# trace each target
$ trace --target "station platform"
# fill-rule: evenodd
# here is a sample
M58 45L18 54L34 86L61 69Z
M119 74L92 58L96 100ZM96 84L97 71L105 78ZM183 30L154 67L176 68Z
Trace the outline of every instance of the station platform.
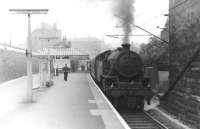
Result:
M57 77L54 78L54 85L49 88L39 88L36 90L34 90L34 103L28 103L18 102L17 105L13 105L14 107L12 111L11 110L5 114L0 116L0 128L3 129L129 129L129 128L105 97L95 84L91 77L86 73L70 73L68 76L68 81L64 81L62 73ZM6 101L6 99L3 100Z

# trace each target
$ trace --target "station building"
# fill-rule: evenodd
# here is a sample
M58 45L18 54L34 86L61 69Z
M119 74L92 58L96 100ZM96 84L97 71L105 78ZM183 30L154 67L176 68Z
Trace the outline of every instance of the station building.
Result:
M56 73L56 69L57 70L61 72L63 67L64 67L66 63L67 65L71 70L71 72L86 71L87 71L88 67L89 54L78 49L72 48L71 49L70 44L66 44L66 39L62 41L64 42L58 42L60 43L56 44L52 47L48 48L44 48L44 49L40 51L40 55L44 57L46 57L50 60L51 64L51 66L54 70Z
M51 47L57 44L62 41L61 32L61 30L57 28L57 26L55 22L52 26L46 23L42 23L40 28L34 30L31 35L32 44L33 44L32 46L32 50L35 51L42 50L42 49Z

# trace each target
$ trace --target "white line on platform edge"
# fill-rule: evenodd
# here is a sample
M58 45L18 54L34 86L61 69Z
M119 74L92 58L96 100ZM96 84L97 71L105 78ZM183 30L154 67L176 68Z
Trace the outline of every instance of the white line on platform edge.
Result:
M97 85L92 78L91 75L88 75L88 79L92 80L93 83L103 97L108 104L111 109L114 113L125 128L126 129L131 129L129 126L117 111L106 97L104 94Z

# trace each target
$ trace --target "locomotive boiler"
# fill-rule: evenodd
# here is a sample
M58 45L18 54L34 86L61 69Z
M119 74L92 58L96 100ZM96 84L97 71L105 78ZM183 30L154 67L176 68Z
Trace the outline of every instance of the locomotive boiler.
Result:
M148 78L143 77L143 63L141 58L138 54L134 52L129 49L130 45L128 44L122 44L122 47L118 48L114 50L109 50L101 53L94 58L91 62L91 75L98 84L100 88L113 104L115 107L119 107L124 106L136 109L140 109L143 110L144 106L144 102L145 98L149 103L152 96L152 92L151 89L148 84Z

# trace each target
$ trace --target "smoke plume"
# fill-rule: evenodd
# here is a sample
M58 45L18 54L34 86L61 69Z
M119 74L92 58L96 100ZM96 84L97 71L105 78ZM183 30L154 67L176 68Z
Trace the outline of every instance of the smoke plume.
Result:
M113 12L116 17L118 18L120 26L122 26L123 31L125 36L124 35L123 42L124 43L126 44L129 43L129 36L127 35L130 35L132 31L132 28L131 27L134 21L134 15L133 17L134 9L133 3L134 5L134 0L113 0L114 4L114 8Z

